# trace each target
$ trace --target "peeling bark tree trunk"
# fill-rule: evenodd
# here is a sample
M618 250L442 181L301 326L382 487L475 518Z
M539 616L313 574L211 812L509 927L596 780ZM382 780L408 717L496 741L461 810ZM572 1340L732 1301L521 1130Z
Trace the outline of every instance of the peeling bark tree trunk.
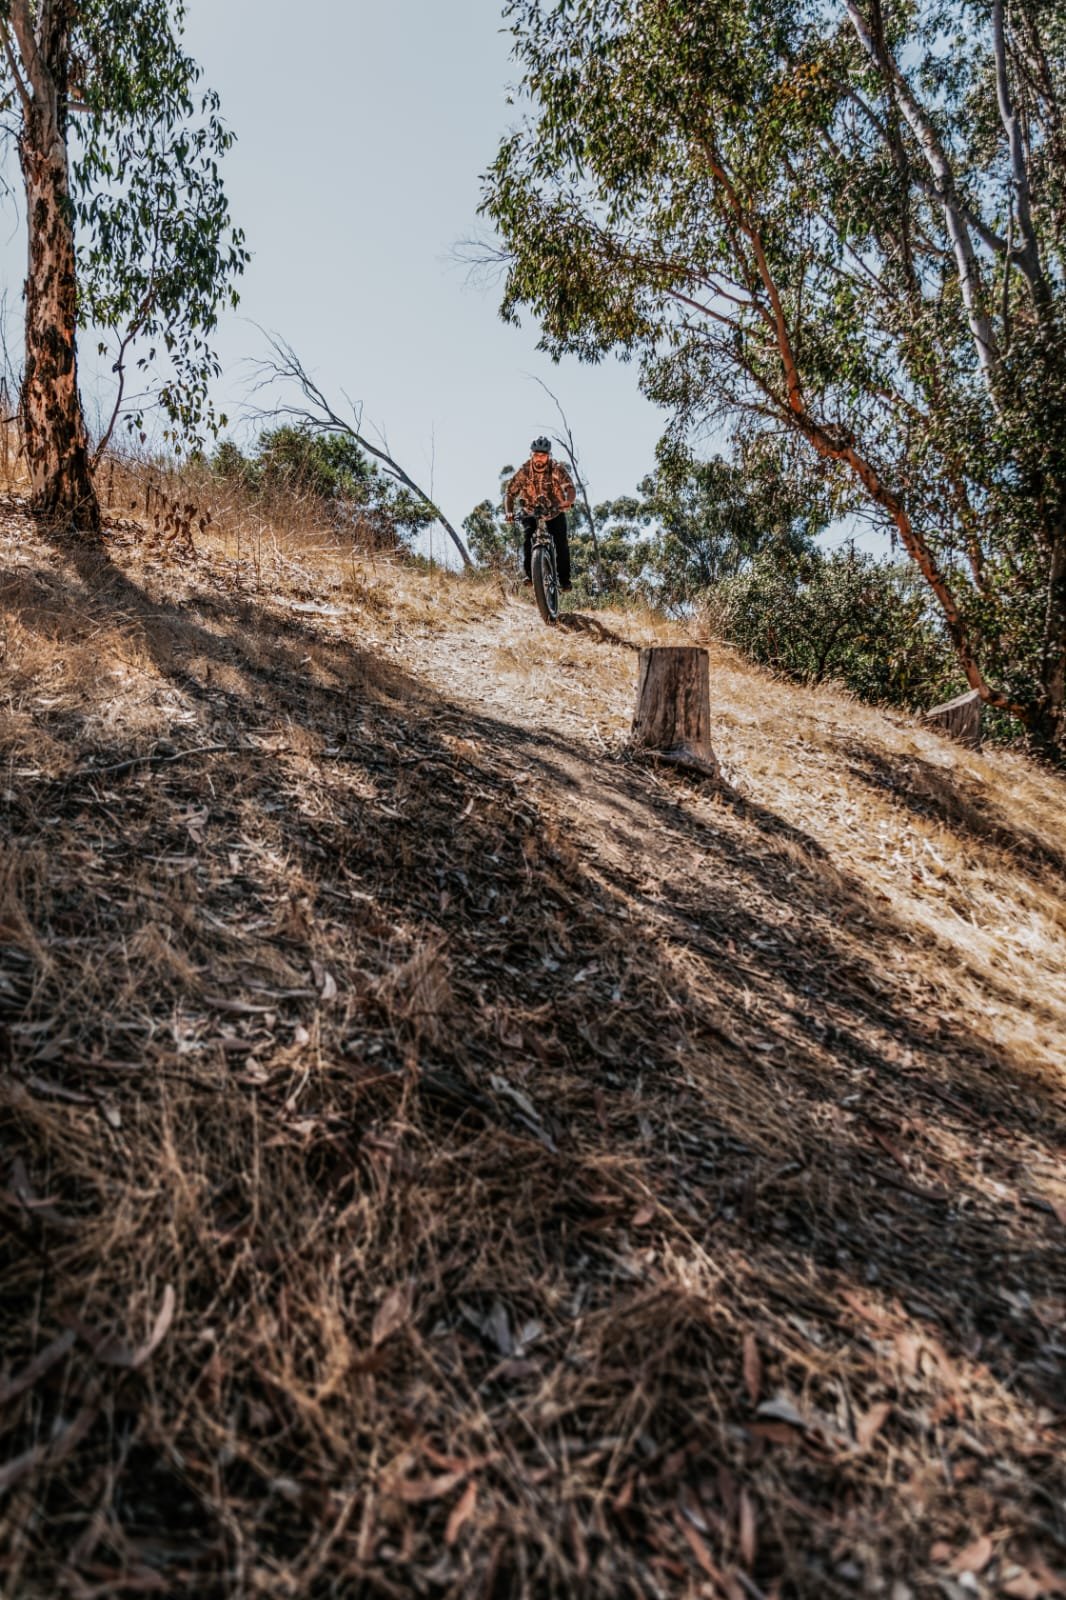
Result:
M29 254L26 293L25 368L20 403L25 453L31 481L31 507L39 514L91 533L100 529L100 510L90 471L88 444L78 385L76 350L77 284L67 141L67 7L61 2L42 7L35 21L24 0L14 0L10 15L26 80L18 87L23 106L19 151L26 196Z
M637 704L631 735L633 747L654 753L658 759L712 778L719 778L719 768L710 740L709 662L706 650L692 647L657 647L641 650Z

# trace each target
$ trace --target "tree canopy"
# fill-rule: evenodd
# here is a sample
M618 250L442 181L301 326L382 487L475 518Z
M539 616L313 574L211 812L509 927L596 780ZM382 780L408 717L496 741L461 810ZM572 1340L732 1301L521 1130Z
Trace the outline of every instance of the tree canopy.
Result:
M218 166L236 137L221 119L218 94L200 87L201 69L181 45L185 8L183 0L79 0L71 48L72 85L84 112L72 122L72 188L76 208L80 321L111 336L99 349L113 356L121 385L130 349L136 347L135 368L149 383L155 376L154 399L165 415L164 437L178 449L217 423L208 388L219 369L210 342L221 307L238 305L236 282L248 260L243 233L233 225ZM130 427L143 426L143 400L129 412Z
M177 450L215 424L208 386L219 370L210 343L221 306L236 303L236 283L248 259L242 233L232 224L218 165L234 139L221 120L217 95L200 87L200 68L181 46L184 0L5 0L0 6L0 61L24 178L29 248L25 362L21 409L36 508L75 517L91 527L98 519L77 381L77 327L100 330L99 354L111 358L117 381L116 409L102 444L126 402L131 362L141 384L127 411L131 427L143 427L148 389L165 416L164 439Z
M827 467L836 509L871 508L893 529L934 597L963 673L990 703L1010 712L1046 749L1066 748L1066 340L1063 333L1063 247L1066 240L1066 33L1058 9L1040 0L1019 0L1007 16L1002 1L928 0L907 7L848 0L839 12L808 0L514 0L507 6L529 114L504 142L486 179L484 207L501 234L508 269L502 311L513 320L528 306L540 321L547 350L597 360L610 349L638 359L644 390L670 410L674 434L721 421L768 438L790 436Z
M812 536L828 522L825 496L816 477L791 471L778 452L753 445L734 462L717 455L701 459L673 443L662 449L656 470L642 479L635 495L621 497L596 508L602 539L609 544L623 532L630 542L628 577L649 598L669 608L689 609L702 601L711 588L745 568L762 552L799 553L809 549Z

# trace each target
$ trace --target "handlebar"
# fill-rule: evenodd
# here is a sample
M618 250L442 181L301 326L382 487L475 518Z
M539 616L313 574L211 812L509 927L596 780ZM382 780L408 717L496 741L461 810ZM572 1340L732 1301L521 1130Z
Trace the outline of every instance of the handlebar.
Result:
M527 506L524 500L519 498L515 507L516 514L519 510L526 515L530 515L540 518L551 518L555 513L556 509L547 501L540 499L531 506Z

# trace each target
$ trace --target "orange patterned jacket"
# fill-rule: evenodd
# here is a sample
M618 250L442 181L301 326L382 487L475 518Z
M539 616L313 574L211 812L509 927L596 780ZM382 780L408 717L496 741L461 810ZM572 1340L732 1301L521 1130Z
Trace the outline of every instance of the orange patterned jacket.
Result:
M569 509L575 503L576 491L570 475L561 464L549 458L542 468L537 468L531 458L517 471L507 485L504 496L504 510L508 516L512 513L516 500L521 499L528 515L534 506L542 498L552 507L553 513Z

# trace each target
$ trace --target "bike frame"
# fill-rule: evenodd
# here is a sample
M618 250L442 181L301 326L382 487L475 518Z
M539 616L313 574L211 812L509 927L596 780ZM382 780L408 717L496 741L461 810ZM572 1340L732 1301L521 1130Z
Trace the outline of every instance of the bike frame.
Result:
M524 514L536 517L536 525L531 540L531 571L537 607L545 623L552 625L557 621L559 613L559 586L554 539L548 530L547 523L553 514L550 507L539 504Z

